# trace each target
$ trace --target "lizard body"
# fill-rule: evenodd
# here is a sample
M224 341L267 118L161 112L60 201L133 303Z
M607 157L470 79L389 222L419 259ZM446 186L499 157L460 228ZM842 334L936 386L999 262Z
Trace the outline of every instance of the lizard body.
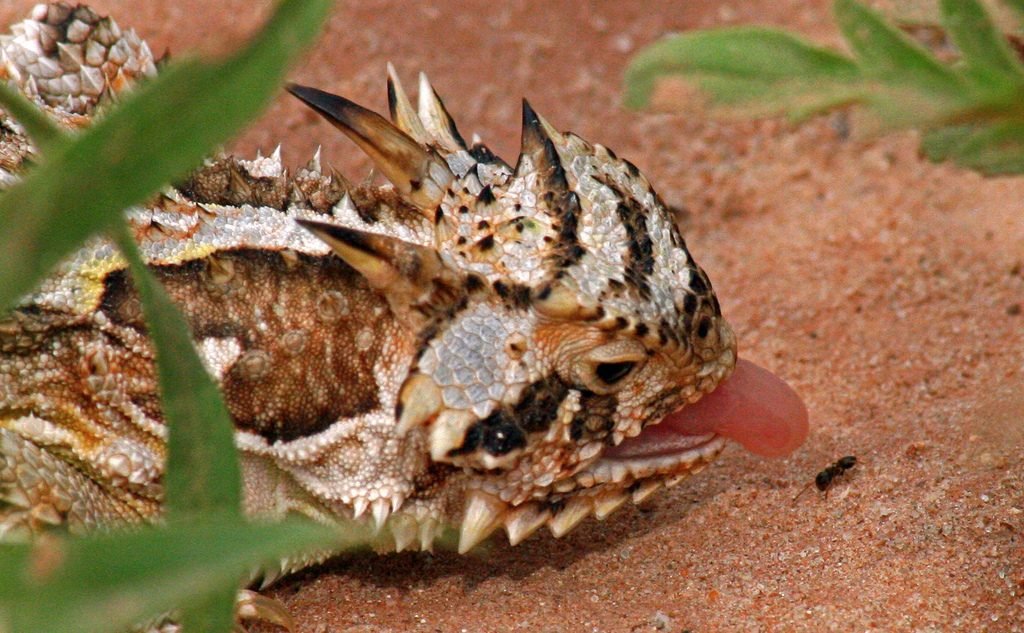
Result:
M418 108L413 107L392 68L388 82L391 122L342 98L298 85L289 89L366 150L389 184L354 186L315 158L291 174L276 154L251 160L219 156L127 216L145 259L189 321L200 356L225 395L241 452L246 512L273 519L297 512L320 521L372 520L390 548L429 548L447 524L458 526L464 552L502 526L516 544L544 525L560 537L592 513L602 519L629 500L638 501L704 467L726 443L715 433L675 437L671 450L644 451L643 437L665 417L715 389L735 367L737 346L707 277L692 258L668 208L634 166L604 147L556 130L524 103L522 152L512 166L478 142L466 143L426 78L421 76ZM150 344L125 264L110 241L94 237L0 323L0 537L60 527L77 531L159 518L165 437ZM87 125L103 104L157 69L148 47L133 33L85 8L41 4L0 43L0 75L69 127ZM32 160L32 146L15 122L0 117L0 185L13 184Z

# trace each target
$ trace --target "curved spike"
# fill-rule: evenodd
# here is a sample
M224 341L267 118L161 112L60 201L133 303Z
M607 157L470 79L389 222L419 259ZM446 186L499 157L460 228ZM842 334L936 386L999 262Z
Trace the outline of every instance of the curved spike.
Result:
M504 521L510 544L514 546L523 541L548 521L551 517L550 509L546 507L542 508L539 503L528 502L509 512Z
M550 318L559 319L575 319L585 310L579 300L579 295L562 281L553 281L539 289L532 297L532 304L536 312Z
M396 407L397 431L401 435L405 435L413 428L427 423L443 409L442 392L433 379L421 373L413 373L404 382L399 391L398 402Z
M488 537L501 523L509 506L494 496L478 491L471 491L469 495L460 531L458 550L459 554L464 554Z
M434 542L440 535L443 531L444 527L437 521L431 518L424 518L419 520L418 533L420 549L424 551L432 551Z
M650 497L662 487L662 480L658 479L649 479L643 481L637 489L632 492L632 500L634 504L640 504Z
M431 282L441 274L444 266L435 250L387 236L365 232L345 227L302 219L295 219L298 223L327 244L333 252L363 275L373 288L386 291L389 298L404 297L411 302L431 288Z
M378 534L390 515L390 501L387 499L379 498L372 502L371 507L371 511L374 523L374 532Z
M439 96L431 85L425 73L421 72L419 76L419 93L418 97L419 117L426 129L434 140L444 149L449 152L455 152L466 149L466 144Z
M515 169L516 176L522 176L526 170L535 170L541 173L545 182L554 180L551 185L559 185L563 188L567 187L564 170L555 147L555 141L563 140L560 134L535 111L526 99L522 101L522 126L521 153Z
M606 518L630 499L630 495L625 492L615 492L599 498L595 501L595 516L598 520L602 520Z
M454 177L446 162L423 147L412 138L379 115L339 96L309 87L292 84L286 86L289 92L301 100L351 138L374 162L405 200L426 212L429 217L433 218L433 210L443 198Z
M387 65L388 79L387 84L389 109L392 122L400 129L419 142L424 143L428 142L430 137L402 86L394 66L389 61Z
M365 513L369 505L369 501L363 497L357 497L353 502L353 518L358 519Z
M560 538L569 532L594 511L592 502L589 498L583 497L574 497L568 501L563 509L549 521L548 526L551 532L555 538Z
M430 428L430 446L431 458L435 461L450 461L449 453L453 450L460 448L464 443L466 432L479 418L467 411L457 410L445 410L437 418Z
M417 538L417 525L415 519L408 515L402 514L394 516L389 525L393 537L395 542L396 552L400 552L410 547Z

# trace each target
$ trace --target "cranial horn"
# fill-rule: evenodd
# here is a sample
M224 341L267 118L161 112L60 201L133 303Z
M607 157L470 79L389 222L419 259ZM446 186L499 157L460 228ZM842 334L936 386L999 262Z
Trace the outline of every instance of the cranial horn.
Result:
M441 201L454 177L445 161L423 147L412 138L379 115L342 97L309 87L291 84L286 89L305 103L351 138L370 158L407 201L423 210L432 211Z
M403 88L394 66L389 61L387 65L388 79L387 83L389 110L393 123L420 143L426 143L430 140L430 136L427 132Z
M441 99L431 85L425 73L421 72L419 76L419 117L424 126L438 144L448 152L455 152L466 149L466 144Z
M564 140L561 134L536 113L527 100L523 99L523 120L520 156L515 169L516 176L524 176L526 171L535 170L541 173L543 182L548 182L557 188L566 189L567 187L564 170L554 144Z

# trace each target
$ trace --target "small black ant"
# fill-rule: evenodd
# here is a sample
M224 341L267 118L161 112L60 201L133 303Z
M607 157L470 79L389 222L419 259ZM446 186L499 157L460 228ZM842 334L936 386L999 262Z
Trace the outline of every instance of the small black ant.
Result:
M827 493L834 480L842 475L848 470L852 469L857 464L857 458L852 455L841 457L841 458L818 473L814 481L814 485L821 491ZM810 487L808 483L795 498L794 496L794 501Z

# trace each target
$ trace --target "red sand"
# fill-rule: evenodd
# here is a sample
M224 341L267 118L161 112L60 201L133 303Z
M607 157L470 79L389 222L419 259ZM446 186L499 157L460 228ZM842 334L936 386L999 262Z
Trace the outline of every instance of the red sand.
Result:
M513 548L499 542L485 556L461 557L450 553L346 557L282 583L272 593L293 609L301 632L476 631L1024 631L1024 470L1019 463L1024 437L1024 178L987 179L948 165L930 165L918 157L916 136L902 134L873 139L846 138L847 119L833 115L796 128L774 121L722 123L691 105L683 114L633 113L620 108L620 81L629 55L668 31L737 23L776 23L826 42L838 42L825 2L791 0L648 2L373 2L339 3L324 39L293 78L385 110L385 61L392 60L409 83L420 68L427 71L466 135L478 130L498 153L512 158L518 145L519 98L524 95L553 124L609 146L639 165L667 201L679 206L689 245L710 276L740 341L741 354L790 380L809 405L812 432L805 446L788 459L767 461L733 446L704 473L653 499L645 510L625 509L602 523L590 520L560 542L544 534ZM107 0L95 6L138 28L157 50L222 49L256 27L269 5L254 11L246 0L156 2ZM245 154L285 141L285 159L299 165L322 142L325 157L357 179L368 165L350 143L285 96L234 147ZM824 496L813 488L794 501L819 470L846 453L861 461ZM26 13L31 1L7 0L0 8L4 24Z

